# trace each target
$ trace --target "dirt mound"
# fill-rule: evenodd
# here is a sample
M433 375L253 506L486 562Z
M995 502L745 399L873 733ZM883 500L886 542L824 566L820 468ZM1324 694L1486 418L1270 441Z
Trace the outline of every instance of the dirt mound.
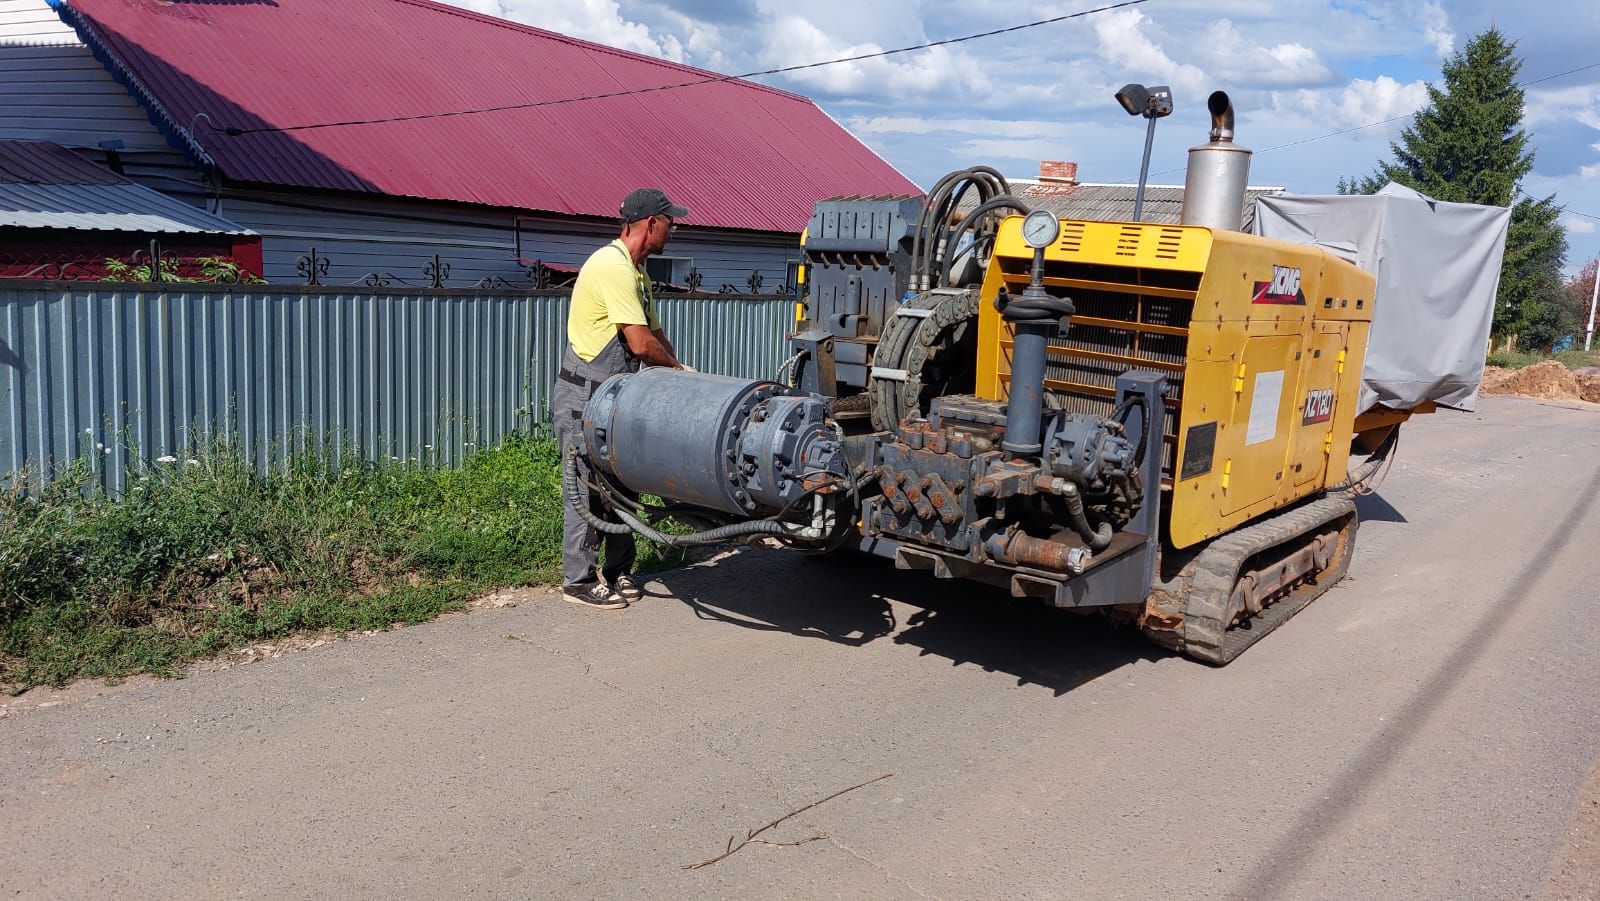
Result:
M1574 373L1575 380L1578 386L1579 398L1587 402L1600 404L1600 372L1586 372L1581 370ZM1593 366L1587 369L1595 369Z
M1600 403L1600 368L1590 367L1574 372L1558 361L1547 360L1522 369L1485 368L1481 390L1485 395L1514 395L1553 400L1581 400L1592 403Z

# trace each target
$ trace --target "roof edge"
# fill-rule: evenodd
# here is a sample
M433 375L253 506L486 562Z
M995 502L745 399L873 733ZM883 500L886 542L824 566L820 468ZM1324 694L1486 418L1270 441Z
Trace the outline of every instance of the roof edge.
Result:
M790 99L811 102L809 98L804 95L752 81L744 78L697 67L566 35L518 22L431 0L396 0L406 4L479 21L496 26L552 39L575 46L647 62L690 74L750 87ZM48 2L64 2L64 0L48 0Z
M926 189L916 182L840 122L812 98L806 97L803 99L834 124L846 135L890 169L918 190L918 196L926 196Z
M66 25L70 25L94 55L146 110L148 114L159 118L158 125L188 153L196 163L209 170L216 171L217 164L188 128L179 124L176 119L121 59L117 58L87 18L66 0L45 0Z

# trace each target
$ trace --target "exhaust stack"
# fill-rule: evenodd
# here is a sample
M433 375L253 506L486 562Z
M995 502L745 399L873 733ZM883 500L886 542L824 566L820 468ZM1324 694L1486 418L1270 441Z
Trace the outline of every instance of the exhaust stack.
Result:
M1241 230L1243 208L1252 151L1233 142L1235 118L1231 100L1225 92L1215 91L1208 97L1207 106L1212 118L1209 143L1190 148L1181 222L1186 225L1198 225L1220 230Z

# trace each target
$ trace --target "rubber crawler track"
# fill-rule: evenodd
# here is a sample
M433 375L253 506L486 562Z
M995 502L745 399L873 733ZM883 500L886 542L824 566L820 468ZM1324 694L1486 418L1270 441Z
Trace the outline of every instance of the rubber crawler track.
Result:
M1354 503L1347 495L1331 495L1217 538L1190 561L1170 582L1159 584L1153 592L1140 626L1152 641L1196 659L1222 666L1277 628L1339 581L1348 569L1359 523ZM1338 536L1329 566L1276 595L1259 614L1241 619L1229 608L1233 590L1248 563L1261 553L1336 529Z

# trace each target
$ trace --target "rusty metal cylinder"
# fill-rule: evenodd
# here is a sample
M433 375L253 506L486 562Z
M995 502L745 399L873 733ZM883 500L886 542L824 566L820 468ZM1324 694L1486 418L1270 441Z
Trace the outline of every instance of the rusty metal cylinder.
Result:
M814 487L837 483L846 472L842 449L824 397L794 391L776 383L649 367L639 372L614 375L599 386L582 413L586 455L596 468L631 490L730 514L755 515L780 511Z

